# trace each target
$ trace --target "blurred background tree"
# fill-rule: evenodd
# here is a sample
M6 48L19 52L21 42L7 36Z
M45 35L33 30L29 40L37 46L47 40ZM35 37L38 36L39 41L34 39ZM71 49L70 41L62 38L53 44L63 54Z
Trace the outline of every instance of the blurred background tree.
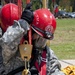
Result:
M66 11L75 12L75 0L47 0L47 6L52 12L54 10L54 6L57 5L58 5L59 9L64 10L65 8ZM33 5L33 10L40 8L42 8L42 1L44 0L31 0L31 1ZM23 5L25 8L25 4L26 0L23 0Z
M71 3L70 5L72 6L72 12L75 12L75 0L70 0L70 4Z

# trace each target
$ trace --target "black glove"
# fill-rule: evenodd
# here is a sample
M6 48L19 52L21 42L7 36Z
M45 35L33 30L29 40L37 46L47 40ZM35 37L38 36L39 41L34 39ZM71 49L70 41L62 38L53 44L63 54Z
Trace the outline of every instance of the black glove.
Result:
M22 13L21 19L22 19L26 20L30 25L32 22L34 17L33 16L33 11L31 10L32 4L33 3L28 3L30 4L27 4L25 9Z

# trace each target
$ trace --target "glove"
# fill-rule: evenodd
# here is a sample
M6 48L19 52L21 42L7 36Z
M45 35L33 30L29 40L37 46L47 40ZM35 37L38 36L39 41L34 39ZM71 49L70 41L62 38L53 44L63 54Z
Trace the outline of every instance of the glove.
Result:
M33 11L31 9L32 3L31 3L27 4L27 5L25 9L22 13L21 19L27 20L26 21L30 24L31 24L33 20Z

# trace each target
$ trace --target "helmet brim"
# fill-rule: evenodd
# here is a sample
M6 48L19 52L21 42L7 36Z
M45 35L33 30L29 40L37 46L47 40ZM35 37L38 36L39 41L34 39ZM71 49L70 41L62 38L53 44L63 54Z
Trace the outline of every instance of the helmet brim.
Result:
M51 40L55 37L54 36L53 34L51 35L49 36L51 37L46 36L47 34L46 33L44 34L41 32L37 30L32 26L31 27L36 33L45 38Z

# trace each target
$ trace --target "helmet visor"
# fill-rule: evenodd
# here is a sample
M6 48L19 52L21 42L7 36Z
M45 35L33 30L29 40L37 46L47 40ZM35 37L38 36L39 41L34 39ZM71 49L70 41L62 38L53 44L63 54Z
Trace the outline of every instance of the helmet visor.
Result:
M44 31L32 25L33 26L31 26L34 31L41 36L47 39L52 40L54 36L53 34L47 31Z

